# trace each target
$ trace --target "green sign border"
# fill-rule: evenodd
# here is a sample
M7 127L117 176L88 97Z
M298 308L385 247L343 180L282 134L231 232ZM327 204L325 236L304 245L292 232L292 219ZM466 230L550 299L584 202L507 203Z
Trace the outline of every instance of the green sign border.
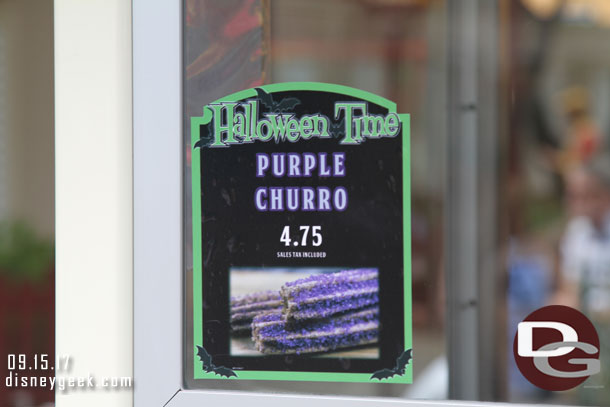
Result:
M192 148L200 138L200 127L210 122L212 115L210 109L204 108L202 117L191 117L192 182L193 238L193 319L194 345L199 345L203 345L202 312L202 251L200 165L200 152ZM410 158L410 114L398 114L402 125L403 187L404 297L404 327L404 350L412 348L411 244ZM304 372L290 371L259 371L237 370L238 379L245 380L308 381L333 382L369 382L373 372L367 373ZM269 93L300 90L330 92L355 97L381 106L388 109L390 113L396 113L396 104L380 96L361 90L341 85L313 82L288 82L258 86ZM197 350L195 346L193 350L194 366L194 379L220 379L212 372L208 373L203 370L196 354ZM213 102L238 101L257 96L256 91L252 88L228 95ZM407 367L404 375L383 380L383 383L412 383L413 365L412 360Z

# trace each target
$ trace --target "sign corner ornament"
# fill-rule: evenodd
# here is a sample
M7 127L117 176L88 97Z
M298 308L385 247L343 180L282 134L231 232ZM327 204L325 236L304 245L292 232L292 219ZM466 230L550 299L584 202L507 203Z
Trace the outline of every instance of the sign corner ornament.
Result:
M201 116L191 118L193 265L194 378L265 380L411 383L412 371L409 114L398 114L395 103L371 93L345 86L312 82L293 82L266 85L237 92L204 106Z

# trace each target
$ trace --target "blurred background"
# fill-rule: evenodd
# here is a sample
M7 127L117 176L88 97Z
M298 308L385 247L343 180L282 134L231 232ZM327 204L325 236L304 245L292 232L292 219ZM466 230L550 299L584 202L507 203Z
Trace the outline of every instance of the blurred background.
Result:
M8 354L47 354L50 361L54 360L55 339L54 262L54 149L53 6L52 0L0 0L0 375L2 379L0 386L0 406L41 406L54 401L53 392L45 389L8 389L6 383ZM33 375L48 375L48 372L31 370Z

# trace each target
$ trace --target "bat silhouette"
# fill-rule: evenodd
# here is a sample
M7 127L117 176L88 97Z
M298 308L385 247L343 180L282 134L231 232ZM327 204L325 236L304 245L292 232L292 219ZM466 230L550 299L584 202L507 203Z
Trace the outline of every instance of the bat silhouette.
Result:
M345 131L345 118L343 118L340 122L334 123L330 123L330 127L329 130L330 134L334 136L336 138L338 138L344 135Z
M193 145L193 149L200 148L202 148L212 143L212 127L211 123L206 126L207 131L207 135L201 136L199 140Z
M411 354L413 350L409 349L403 352L396 360L396 366L392 369L385 369L379 370L373 373L370 380L377 379L380 381L384 379L388 379L396 375L403 376L405 373L406 367L412 358Z
M291 111L296 106L300 104L299 99L293 97L285 98L278 102L274 101L272 95L266 93L263 89L259 88L255 88L255 90L261 103L271 112L276 113L281 113L287 111Z
M213 373L220 376L229 378L233 376L237 378L237 374L232 370L223 366L218 366L214 365L212 361L212 357L204 348L200 346L196 346L198 350L197 354L202 362L204 371L208 373Z

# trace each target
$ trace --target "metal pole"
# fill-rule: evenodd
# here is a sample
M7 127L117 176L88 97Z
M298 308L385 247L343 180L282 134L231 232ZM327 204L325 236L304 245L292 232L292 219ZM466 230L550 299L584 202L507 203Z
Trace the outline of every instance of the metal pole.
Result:
M496 241L496 226L497 122L496 118L497 100L497 71L495 50L497 46L497 5L495 1L481 0L448 1L449 112L446 199L446 246L445 267L447 286L447 326L449 358L449 395L451 399L471 400L492 399L494 394L495 361L496 357L494 316L496 308L495 297L497 263L495 259Z

